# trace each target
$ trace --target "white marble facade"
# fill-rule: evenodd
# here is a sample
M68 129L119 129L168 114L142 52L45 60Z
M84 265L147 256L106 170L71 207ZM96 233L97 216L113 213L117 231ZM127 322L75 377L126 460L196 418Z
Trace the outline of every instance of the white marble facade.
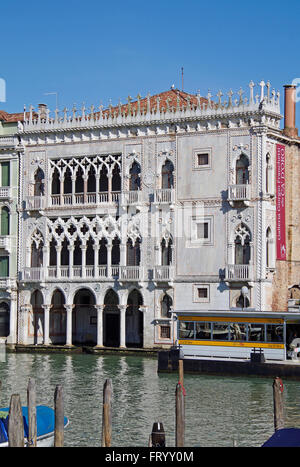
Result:
M159 108L165 94L160 95L156 109L151 109L149 97L128 103L124 112L120 106L108 112L82 109L80 114L55 111L53 118L47 108L40 107L38 117L30 108L30 117L19 131L23 151L21 155L20 209L18 342L25 344L84 344L113 347L161 347L173 345L175 337L171 310L226 310L244 306L256 310L270 310L270 290L275 264L275 215L274 192L275 136L280 128L279 94L270 91L269 84L260 83L258 96L254 96L254 86L251 81L249 98L240 91L236 100L230 91L227 100L221 101L221 92L214 101L210 93L205 99L173 90L164 93L169 96L175 95L176 105ZM241 303L241 289L245 285L250 292Z

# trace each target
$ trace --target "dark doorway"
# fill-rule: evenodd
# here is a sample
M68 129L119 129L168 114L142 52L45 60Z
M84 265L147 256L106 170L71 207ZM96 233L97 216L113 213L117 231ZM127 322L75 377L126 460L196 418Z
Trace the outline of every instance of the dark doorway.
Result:
M126 347L134 347L143 348L143 312L139 309L143 302L142 296L138 290L132 290L128 297L127 303L126 316Z
M104 346L111 347L120 347L120 314L118 305L119 303L118 295L111 289L105 294L104 305L105 305L104 312L104 333L103 340Z
M105 334L104 345L108 347L119 347L120 345L120 318L119 314L107 313L105 315Z

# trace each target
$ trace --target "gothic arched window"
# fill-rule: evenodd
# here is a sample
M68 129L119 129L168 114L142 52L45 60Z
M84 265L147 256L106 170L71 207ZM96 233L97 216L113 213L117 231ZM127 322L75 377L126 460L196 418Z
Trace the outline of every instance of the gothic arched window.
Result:
M172 241L170 238L167 242L164 238L161 243L161 265L165 265L163 266L170 265L172 262Z
M34 196L40 196L44 195L44 173L42 169L40 168L38 168L34 176Z
M162 184L162 189L168 189L173 188L174 184L174 168L173 163L169 160L167 160L163 166L162 169L162 179L161 186Z
M251 254L251 248L250 244L251 238L250 232L244 224L240 224L235 231L235 264L240 265L245 264L250 264Z
M247 157L243 154L242 154L236 162L236 183L237 185L241 185L248 184L249 182L249 161Z
M10 233L10 212L8 207L7 206L3 206L1 210L1 235L9 235Z
M165 294L161 302L161 317L164 318L171 318L171 308L173 304L173 302L171 298L168 294Z
M141 168L139 164L135 161L132 165L130 171L130 191L135 191L140 189L141 185Z

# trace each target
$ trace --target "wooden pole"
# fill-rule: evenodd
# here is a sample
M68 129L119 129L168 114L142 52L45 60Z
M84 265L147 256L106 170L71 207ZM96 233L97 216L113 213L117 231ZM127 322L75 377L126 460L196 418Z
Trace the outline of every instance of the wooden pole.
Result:
M37 443L37 431L36 408L36 388L34 379L29 378L27 390L27 395L28 417L28 447L36 447Z
M57 385L55 391L54 398L55 420L54 444L54 447L63 447L64 443L64 412L63 393L63 389L61 385Z
M8 427L8 447L24 447L24 427L22 411L21 403L19 394L12 394L10 402L9 416Z
M184 381L184 374L183 359L179 359L179 381L182 385L183 387Z
M155 422L153 425L152 430L149 441L149 446L152 447L164 447L166 446L165 437L165 433L164 429L163 424L159 422Z
M176 386L176 441L176 447L184 447L185 422L184 398L183 389L183 388L179 382Z
M276 377L273 382L273 392L274 414L274 427L275 431L280 430L278 429L284 428L284 417L283 396L283 385L282 380L278 377Z
M106 379L103 389L103 406L102 429L102 447L111 447L112 429L112 384L111 379Z

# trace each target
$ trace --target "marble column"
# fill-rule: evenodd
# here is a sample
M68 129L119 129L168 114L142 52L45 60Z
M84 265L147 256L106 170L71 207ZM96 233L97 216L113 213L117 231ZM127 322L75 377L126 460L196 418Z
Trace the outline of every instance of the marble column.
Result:
M7 338L7 343L12 344L16 344L17 342L17 291L13 290L10 295L10 328L9 335Z
M50 343L49 333L50 325L50 310L52 306L53 305L42 305L42 307L44 310L44 345L49 345Z
M72 311L74 307L73 303L72 305L64 305L65 308L67 313L66 326L66 346L72 346Z
M94 305L97 311L97 347L103 347L103 319L104 305Z
M120 315L120 348L126 348L126 311L127 305L119 305Z

